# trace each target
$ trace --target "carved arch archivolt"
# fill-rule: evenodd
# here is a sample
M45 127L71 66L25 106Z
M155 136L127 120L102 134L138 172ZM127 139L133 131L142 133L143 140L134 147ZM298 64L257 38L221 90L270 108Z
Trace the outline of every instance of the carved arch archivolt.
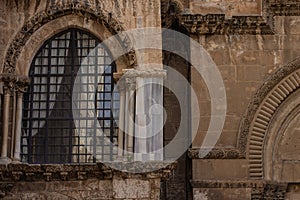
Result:
M102 41L103 41L111 36L113 34L102 25L94 22L94 21L87 21L83 18L76 15L70 14L53 20L46 24L41 28L34 32L21 50L15 64L14 71L17 75L27 76L31 63L37 52L43 44L46 41L54 35L67 29L72 28L76 28L84 30L91 33ZM122 57L115 60L118 72L122 72L122 69L127 68L128 64L126 58ZM118 46L114 46L113 48L121 49L122 47L119 43Z
M291 95L300 88L300 58L298 58L279 69L268 79L258 91L250 104L241 124L239 139L239 146L242 152L249 160L249 178L254 179L264 179L264 151L266 140L270 125L274 116L280 107L287 99Z
M76 16L81 19L82 23L80 23L82 28L84 28L90 31L91 26L88 26L87 21L91 21L93 25L105 27L106 29L111 35L118 34L126 29L108 13L106 13L99 7L96 4L85 1L74 1L72 0L61 3L53 3L45 10L36 14L24 24L20 31L18 32L8 48L3 65L2 73L15 73L18 59L27 43L28 45L30 40L33 41L32 36L41 29L43 29L47 24L60 19L66 16L71 15ZM131 42L129 36L121 33L121 37L116 38L119 40L121 46L126 53L125 58L126 56L127 66L134 66L136 63L135 57L135 53L131 46ZM71 26L70 22L67 22L67 26ZM95 35L99 37L99 35L94 33ZM44 42L47 39L43 38ZM102 39L104 37L100 37Z
M300 131L300 89L298 89L289 96L279 107L269 125L268 131L265 137L264 149L263 151L264 155L263 158L264 164L263 168L264 172L264 179L267 180L279 182L299 182L300 178L298 171L300 166L300 148L299 144L300 139L299 135Z

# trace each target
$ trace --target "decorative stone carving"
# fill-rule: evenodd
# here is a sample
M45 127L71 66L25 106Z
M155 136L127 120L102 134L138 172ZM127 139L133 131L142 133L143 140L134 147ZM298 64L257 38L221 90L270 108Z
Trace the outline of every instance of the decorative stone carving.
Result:
M300 58L298 58L293 61L287 65L282 67L273 74L259 89L250 103L244 116L241 123L239 131L239 139L238 144L242 155L246 155L247 148L247 144L249 145L248 147L250 168L249 171L251 178L263 178L263 165L262 161L263 153L263 148L265 137L269 124L273 115L277 109L286 98L300 87Z
M193 188L264 188L265 184L264 182L260 181L223 181L205 180L191 180L191 184Z
M287 0L283 1L279 0L269 0L267 5L268 11L274 14L275 15L284 16L299 16L300 14L300 8L299 1L295 0Z
M16 164L0 165L0 173L2 177L1 181L7 182L24 181L55 181L78 180L93 179L97 178L103 180L112 179L113 177L132 178L143 178L141 179L158 178L166 179L171 176L175 167L176 163L152 162L140 163L142 162L116 162L114 163L110 163L110 167L115 164L118 169L122 168L124 171L128 171L134 169L140 172L135 174L119 171L109 167L103 163L91 164L40 164ZM151 171L153 172L146 172Z
M224 181L202 180L193 180L192 179L191 184L193 188L250 188L252 189L251 194L251 199L254 200L268 199L271 200L284 200L285 195L287 187L287 184L272 183L261 181Z
M5 87L9 88L11 92L16 91L25 92L26 89L29 84L29 78L24 76L21 76L13 74L7 73L2 73L4 74L0 74L0 82L3 82Z
M98 22L104 25L112 34L116 34L121 33L124 29L120 23L111 17L110 13L106 13L98 6L101 5L94 2L88 1L82 1L72 0L60 1L57 0L53 1L48 1L47 9L43 11L36 14L24 24L20 31L16 35L9 47L6 54L4 64L4 73L14 73L17 59L23 47L32 34L45 24L57 18L67 15L71 14L75 14ZM136 63L135 52L130 45L131 43L128 36L123 38L119 38L123 45L122 46L125 52L129 52L126 56L128 60L129 66L134 66Z
M162 23L162 27L166 28L170 28L174 22L180 15L180 14L182 11L182 7L183 7L179 1L175 0L162 0L161 3L161 13Z
M281 16L283 15L288 16L300 16L300 8L299 1L295 0L289 0L285 1L277 0L270 0L262 2L263 8L263 12L262 16L233 16L232 18L228 19L225 18L225 14L218 14L198 15L184 14L178 17L181 23L190 33L203 35L206 34L270 34L274 34L274 16L278 15Z
M270 183L265 185L263 192L260 199L280 200L284 200L285 199L285 195L287 187L287 184L270 184ZM252 199L254 199L253 196Z
M193 34L198 34L202 35L207 34L262 34L272 34L274 33L270 25L266 22L262 16L233 16L232 18L228 19L225 18L225 14L217 14L199 15L195 15L185 14L181 15L179 19L182 25L187 28L188 31Z
M219 149L215 148L209 151L209 153L204 157L200 157L199 152L202 151L204 151L199 148L192 148L188 150L188 156L192 159L243 159L244 157L245 156L241 155L239 150L237 149Z

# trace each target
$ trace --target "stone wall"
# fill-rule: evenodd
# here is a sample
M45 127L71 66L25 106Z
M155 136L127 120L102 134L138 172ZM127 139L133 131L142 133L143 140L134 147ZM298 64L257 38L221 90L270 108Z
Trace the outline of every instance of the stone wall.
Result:
M189 75L189 65L178 58L164 53L164 62L179 71L187 77L191 76L191 84L197 93L201 114L200 125L192 147L188 152L192 162L192 177L186 176L190 169L185 154L179 161L179 167L175 174L175 178L167 183L165 190L169 192L169 199L179 197L186 198L190 177L194 199L257 199L265 197L281 199L288 187L287 198L297 197L298 184L281 186L271 183L282 180L273 180L264 173L265 165L261 158L272 158L263 145L266 138L274 138L278 136L269 135L268 127L286 119L280 115L266 113L263 117L270 115L271 120L264 125L266 130L261 132L258 138L250 131L256 114L268 93L282 80L287 77L286 70L290 68L299 69L299 62L288 64L299 57L300 23L299 2L290 0L285 2L277 0L262 1L258 0L216 0L212 1L196 0L184 0L162 1L166 5L173 2L179 9L166 9L169 13L161 13L160 0L101 0L76 2L72 1L42 1L38 0L20 1L3 0L0 6L0 67L9 69L15 67L17 74L26 75L32 59L35 53L45 40L65 26L76 26L89 30L102 40L123 30L139 27L159 27L165 23L168 28L184 32L204 47L218 67L224 82L228 103L225 124L220 137L214 149L204 158L199 159L198 152L208 128L211 115L211 97L203 79L192 67ZM58 198L143 199L158 199L160 182L155 178L121 178L116 176L105 180L92 178L88 180L56 180L52 182L40 181L31 182L17 179L13 181L14 187L7 192L7 198L14 199L26 194L24 198L45 198L53 195ZM295 120L283 134L289 136L283 140L294 146L290 149L286 144L278 144L280 151L279 156L283 164L285 178L289 181L299 180L297 174L299 158L291 153L299 150L297 134L292 134L297 128ZM164 103L170 116L165 127L165 144L173 138L179 123L178 104L170 92L166 90ZM145 57L144 61L150 62L161 59L162 54L153 54L147 57L147 52L142 52L140 58ZM290 85L282 84L281 90L290 90ZM1 188L6 188L10 182L4 179ZM53 8L65 8L53 15ZM261 146L249 143L258 139ZM275 113L284 113L287 109L273 111ZM174 21L181 30L172 27ZM68 9L75 4L79 9ZM126 63L122 68L135 65ZM283 99L292 97L289 92ZM276 132L285 127L270 130ZM284 109L280 101L277 106ZM87 7L85 2L91 2ZM17 178L19 173L13 173ZM298 83L296 78L294 85Z
M31 182L17 182L12 189L3 199L62 199L100 199L107 200L114 199L121 200L125 199L136 200L150 200L159 199L160 195L160 179L148 179L144 180L140 179L125 179L115 178L111 180L102 180L92 179L84 181L64 181L66 182L59 181L47 182L43 181Z
M43 165L35 164L18 164L0 165L0 197L6 199L104 199L102 200L116 199L121 200L126 199L137 200L141 199L146 200L156 200L160 199L160 190L161 182L170 176L175 166L171 165L162 169L150 172L133 174L126 172L130 167L131 171L134 167L138 168L140 163L127 163L128 168L124 168L123 172L115 170L100 163L96 164L47 164ZM144 168L153 167L158 167L153 163L144 166ZM126 167L124 163L121 166Z

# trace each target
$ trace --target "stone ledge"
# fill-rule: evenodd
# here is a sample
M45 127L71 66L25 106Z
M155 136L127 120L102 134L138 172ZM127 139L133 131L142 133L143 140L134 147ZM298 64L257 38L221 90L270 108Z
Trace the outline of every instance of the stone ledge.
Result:
M181 24L192 34L208 35L213 34L217 34L221 35L228 34L249 34L253 35L260 34L265 35L270 34L274 34L274 16L300 16L300 5L299 0L288 0L284 1L280 0L268 0L263 5L263 11L262 15L236 16L232 16L232 18L226 18L225 14L209 14L205 15L197 14L182 14L178 17Z
M235 148L223 148L225 149L218 148L214 148L210 150L200 149L202 148L190 148L188 151L188 156L192 159L245 159L245 155L241 153L239 149ZM201 156L201 152L206 153L208 154L205 155L206 156ZM208 151L209 151L208 153L207 152Z
M260 34L274 34L273 28L272 24L267 22L262 16L233 16L232 18L228 19L225 18L225 14L210 14L204 15L198 14L194 15L188 14L184 14L179 17L180 22L190 33L203 35L208 34L221 34L219 35L228 34L253 34L251 35Z
M223 189L221 190L228 189L232 189L247 188L251 189L251 199L267 199L280 200L284 199L287 188L287 183L282 183L263 181L257 181L251 180L253 181L241 180L230 180L232 181L224 180L201 180L195 179L190 181L191 185L192 185L193 189Z
M3 182L30 181L70 181L74 180L99 179L108 180L114 178L129 178L150 179L154 179L159 178L163 180L169 178L173 173L176 163L156 162L126 162L128 163L120 162L115 162L112 164L123 170L123 171L116 170L102 163L90 164L16 164L0 165L0 181ZM125 171L129 171L133 172L136 171L140 173L131 173ZM152 168L155 171L151 171Z
M195 179L190 181L193 188L261 188L265 187L266 183L262 181L258 181L234 180L230 181L212 180L201 180Z

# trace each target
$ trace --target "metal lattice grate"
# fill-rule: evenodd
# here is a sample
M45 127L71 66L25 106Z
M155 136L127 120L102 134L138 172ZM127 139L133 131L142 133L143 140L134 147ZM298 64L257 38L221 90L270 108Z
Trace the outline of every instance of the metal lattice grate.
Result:
M65 163L94 162L104 160L112 160L116 154L117 136L117 126L112 114L118 115L119 103L119 94L113 92L114 87L113 74L115 67L108 52L104 46L99 45L100 41L89 33L76 29L69 29L49 39L41 48L33 60L30 71L31 84L24 96L23 122L21 152L23 162L36 163ZM74 95L74 91L78 92ZM74 97L76 100L74 104Z

